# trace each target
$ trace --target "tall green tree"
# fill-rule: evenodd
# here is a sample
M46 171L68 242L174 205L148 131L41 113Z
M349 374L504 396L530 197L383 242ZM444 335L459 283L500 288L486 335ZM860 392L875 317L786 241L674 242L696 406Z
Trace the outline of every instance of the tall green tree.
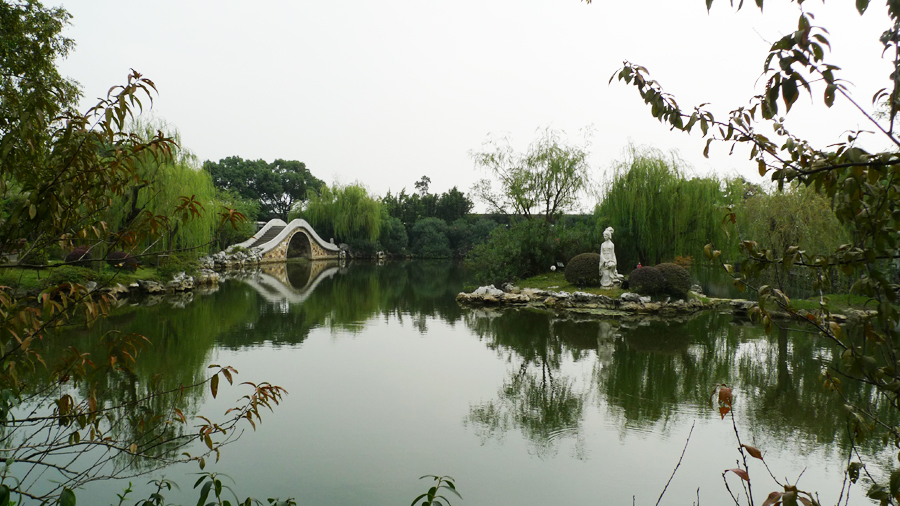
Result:
M71 113L81 93L76 82L62 77L56 67L56 61L65 58L74 47L74 41L62 35L62 31L69 24L70 16L63 8L46 8L37 2L24 1L14 2L0 2L0 67L3 71L0 75L0 134L11 144L15 139L6 135L16 130L27 129L31 136L46 133L47 126L63 113ZM36 116L30 116L26 111L33 111ZM19 136L18 141L26 140Z
M565 144L563 134L548 128L542 131L525 153L517 153L510 145L508 139L489 140L484 143L484 150L469 152L476 165L486 171L499 182L500 188L495 190L490 179L482 179L473 187L472 192L489 207L492 212L522 216L529 219L535 216L541 216L548 222L553 222L562 214L575 208L579 197L589 184L587 156L588 141L582 146Z
M128 128L130 135L147 142L160 132L174 141L167 155L162 156L146 151L135 158L135 177L120 195L111 196L104 220L113 232L127 232L137 220L148 213L155 215L164 215L177 206L182 196L189 195L202 206L212 211L220 206L216 190L208 173L201 170L195 156L183 146L177 129L160 121L148 122L139 120L132 123ZM188 249L205 254L213 245L215 236L221 227L217 215L211 211L197 214L190 221L171 220L161 223L158 237L148 237L133 247L131 253L139 254Z
M628 146L623 160L614 163L611 176L603 192L603 199L594 212L598 234L607 227L613 227L619 264L628 270L637 264L652 265L672 260L677 256L691 256L702 257L705 245L709 243L724 244L727 239L722 226L721 207L729 203L723 190L723 183L715 178L687 178L685 164L674 153L668 156L652 148Z
M882 44L880 50L890 66L882 89L872 97L873 107L887 109L882 119L873 115L854 98L839 65L829 60L830 43L827 29L815 25L807 3L797 0L799 14L796 23L771 45L762 65L765 91L726 114L714 114L708 103L684 110L643 67L627 62L613 77L635 87L655 118L676 130L690 132L696 128L707 141L706 154L715 141L748 146L752 162L781 189L797 183L823 195L831 202L836 218L850 231L850 241L823 255L802 249L799 244L766 246L750 237L740 238L744 257L736 281L739 286L757 289L760 305L756 314L769 329L773 324L766 307L778 306L805 325L810 325L840 348L839 358L830 364L823 375L825 387L843 396L842 382L859 382L872 386L874 395L844 397L852 417L848 425L855 438L875 429L887 444L900 445L898 417L875 416L873 406L887 404L900 414L900 313L897 308L898 287L895 266L900 256L900 140L894 128L900 101L900 2L887 1L885 32L871 34ZM797 268L808 270L815 277L825 278L831 269L841 269L846 275L859 276L851 290L869 297L876 314L844 326L830 318L828 299L822 296L822 310L809 313L797 311L782 290L756 282L758 275L778 265L789 271ZM869 132L851 124L845 139L822 147L787 130L785 119L802 93L819 98L827 109L840 100L858 111ZM869 497L889 504L900 494L900 470L889 474L870 473ZM881 152L865 149L860 140L875 135L892 147ZM856 0L855 5L861 16L869 10L870 0ZM708 257L722 261L721 251L709 247ZM785 499L796 501L797 492L784 489ZM737 273L734 265L724 264L728 273ZM737 221L735 209L726 216ZM884 460L882 470L894 467ZM754 2L762 10L764 0ZM706 0L708 10L714 0Z
M441 195L437 201L435 217L439 218L449 223L465 218L473 208L474 204L471 199L461 192L455 186Z
M428 192L430 178L423 176L415 185L417 193L407 194L405 188L398 194L392 195L390 191L381 199L389 215L400 219L408 228L409 233L417 221L426 218L439 218L448 223L466 217L474 206L472 200L455 186L440 195Z
M305 209L297 214L308 221L313 227L326 233L331 231L337 239L348 243L357 240L375 241L379 238L383 217L381 207L381 200L369 195L365 187L357 183L350 185L335 185L323 188L319 194L311 194Z
M260 220L267 220L273 218L287 219L289 214L296 206L305 202L310 191L317 192L326 184L312 175L303 162L278 159L269 164L263 160L245 160L235 155L215 162L205 161L202 168L210 174L216 187L233 191L243 198L259 202L259 214L253 218Z

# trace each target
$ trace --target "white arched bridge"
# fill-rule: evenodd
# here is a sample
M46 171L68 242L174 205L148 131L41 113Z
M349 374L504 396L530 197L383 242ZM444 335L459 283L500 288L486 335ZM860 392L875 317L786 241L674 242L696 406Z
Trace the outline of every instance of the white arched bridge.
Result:
M268 222L255 234L248 240L233 246L248 249L255 248L261 253L263 262L274 262L283 261L290 257L303 257L312 260L335 259L340 257L340 248L331 242L325 242L305 220L296 219L287 224L279 218Z

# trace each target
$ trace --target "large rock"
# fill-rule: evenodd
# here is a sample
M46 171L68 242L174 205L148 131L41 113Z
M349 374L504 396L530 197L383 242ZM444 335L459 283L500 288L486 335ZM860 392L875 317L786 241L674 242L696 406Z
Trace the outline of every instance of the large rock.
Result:
M155 281L139 280L137 283L142 291L152 295L157 294L162 294L166 292L166 287L160 283Z
M494 285L489 285L480 287L471 293L472 295L479 296L483 296L487 295L490 296L499 297L503 295L503 291L494 287Z
M189 275L184 272L180 272L173 277L166 285L166 291L174 291L179 292L191 290L195 287L195 281L194 277Z

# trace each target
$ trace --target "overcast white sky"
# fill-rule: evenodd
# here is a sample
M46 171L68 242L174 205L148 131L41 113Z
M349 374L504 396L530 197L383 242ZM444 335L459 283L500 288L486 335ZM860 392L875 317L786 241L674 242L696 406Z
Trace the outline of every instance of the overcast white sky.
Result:
M377 195L408 188L424 174L432 179L431 190L440 193L455 185L464 191L485 174L475 169L468 151L480 148L489 133L510 136L514 147L524 151L542 126L564 130L575 140L580 129L593 124L592 164L597 180L630 141L678 151L701 173L738 174L761 180L746 155L727 157L729 146L717 144L709 161L703 158L701 136L669 131L650 116L633 87L608 79L626 59L646 67L685 110L706 101L722 116L763 90L764 82L757 82L769 44L796 29L797 6L784 0L767 0L764 15L752 6L736 13L726 0L717 0L708 15L703 0L596 0L590 6L577 0L399 0L187 1L58 0L74 17L67 34L77 42L76 51L60 65L62 73L83 85L85 109L133 68L155 81L159 91L153 113L179 129L184 145L202 161L234 156L271 161L277 158L303 160L314 175L328 182L361 182ZM880 57L879 35L889 24L882 2L873 1L869 12L860 18L849 1L803 4L831 33L832 61L841 66L858 102L869 108L873 93L888 84L889 67ZM788 128L824 144L837 141L845 130L866 126L864 118L843 103L826 112L817 93L817 107L806 113L810 99L803 95L789 117Z

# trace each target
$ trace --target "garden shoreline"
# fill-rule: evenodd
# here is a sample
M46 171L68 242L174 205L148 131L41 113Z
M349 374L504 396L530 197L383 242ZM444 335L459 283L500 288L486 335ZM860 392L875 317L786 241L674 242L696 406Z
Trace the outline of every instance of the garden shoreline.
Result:
M527 308L577 314L629 319L653 316L665 318L674 318L688 316L698 312L714 310L720 313L731 314L740 319L750 319L758 302L744 299L728 299L707 297L692 291L686 299L667 299L654 301L650 298L627 292L615 298L600 294L581 292L556 291L533 288L521 288L508 284L501 290L491 285L481 287L472 292L460 292L455 299L461 307L481 308L486 307L509 308ZM827 320L839 323L871 316L872 311L848 310L846 314L831 313ZM794 317L788 312L769 308L768 313L772 319L786 320ZM799 314L804 315L805 311L800 309Z

